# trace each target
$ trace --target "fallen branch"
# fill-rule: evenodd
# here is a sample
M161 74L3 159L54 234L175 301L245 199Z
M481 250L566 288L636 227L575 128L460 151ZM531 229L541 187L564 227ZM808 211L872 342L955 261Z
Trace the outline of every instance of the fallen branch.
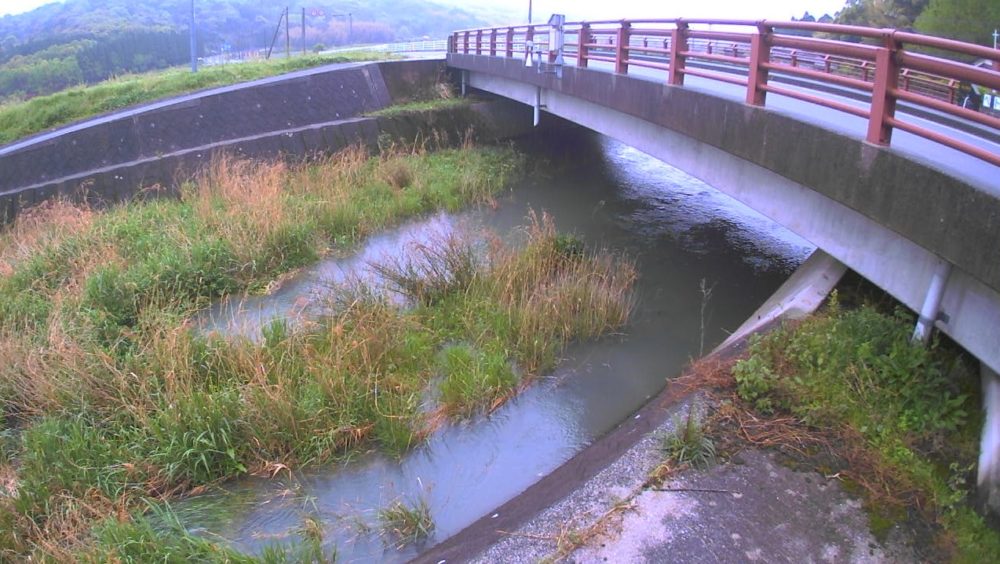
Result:
M652 491L667 492L693 492L716 493L740 494L742 493L728 490L701 488L652 488Z

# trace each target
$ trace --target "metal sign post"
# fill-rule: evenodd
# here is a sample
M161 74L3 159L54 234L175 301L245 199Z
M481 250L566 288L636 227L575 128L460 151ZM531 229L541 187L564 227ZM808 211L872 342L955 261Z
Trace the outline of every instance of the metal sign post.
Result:
M195 19L195 15L194 0L191 0L190 27L190 46L191 68L191 73L196 73L198 69L197 56L196 26Z

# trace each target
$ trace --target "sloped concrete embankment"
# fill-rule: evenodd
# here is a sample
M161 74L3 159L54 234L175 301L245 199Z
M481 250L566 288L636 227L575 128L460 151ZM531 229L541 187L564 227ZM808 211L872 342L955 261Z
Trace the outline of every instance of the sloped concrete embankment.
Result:
M60 195L102 204L125 200L143 194L173 190L222 151L239 156L300 158L360 143L373 148L386 139L409 142L432 138L442 143L457 143L469 134L485 142L524 134L531 127L530 110L510 101L482 102L444 110L408 113L394 116L368 117L363 114L425 96L445 77L445 65L439 61L399 61L353 65L336 65L188 95L89 120L0 148L0 217L10 221L20 210Z

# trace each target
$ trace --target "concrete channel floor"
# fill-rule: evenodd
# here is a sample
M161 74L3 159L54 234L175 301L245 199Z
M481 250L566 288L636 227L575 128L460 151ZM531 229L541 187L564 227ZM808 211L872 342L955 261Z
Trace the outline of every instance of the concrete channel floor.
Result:
M505 531L502 539L477 557L475 562L536 562L540 561L595 562L920 562L911 534L899 529L891 531L886 542L879 542L871 533L860 500L846 493L836 478L792 470L778 464L769 453L747 449L729 461L705 470L685 470L654 490L644 486L647 476L660 462L659 442L691 408L704 412L703 402L696 397L672 407L673 415L619 458L560 502L548 508L514 531Z

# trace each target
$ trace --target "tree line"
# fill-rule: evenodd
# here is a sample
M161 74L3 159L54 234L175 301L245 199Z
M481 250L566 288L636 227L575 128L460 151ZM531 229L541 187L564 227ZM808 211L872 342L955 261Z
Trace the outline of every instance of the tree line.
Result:
M994 30L1000 26L1000 0L847 0L846 4L832 19L833 23L881 28L892 28L914 31L992 47ZM803 19L812 18L807 12Z
M78 84L96 82L117 75L128 73L143 72L183 63L189 56L188 34L176 30L166 29L136 29L126 30L102 37L82 37L54 44L26 55L14 54L0 68L0 92L26 97L58 91Z
M191 0L67 0L60 4L46 5L27 13L0 18L0 101L51 93L74 85L90 83L125 73L142 72L185 63L189 56L188 38ZM408 40L425 36L443 37L452 30L490 24L464 9L420 0L301 0L275 3L256 0L195 0L195 9L200 57L227 52L266 49L278 31L278 52L284 50L284 25L278 25L286 4L290 9L289 36L294 51L302 49L302 7L306 7L305 40L308 47L320 44L331 46Z

